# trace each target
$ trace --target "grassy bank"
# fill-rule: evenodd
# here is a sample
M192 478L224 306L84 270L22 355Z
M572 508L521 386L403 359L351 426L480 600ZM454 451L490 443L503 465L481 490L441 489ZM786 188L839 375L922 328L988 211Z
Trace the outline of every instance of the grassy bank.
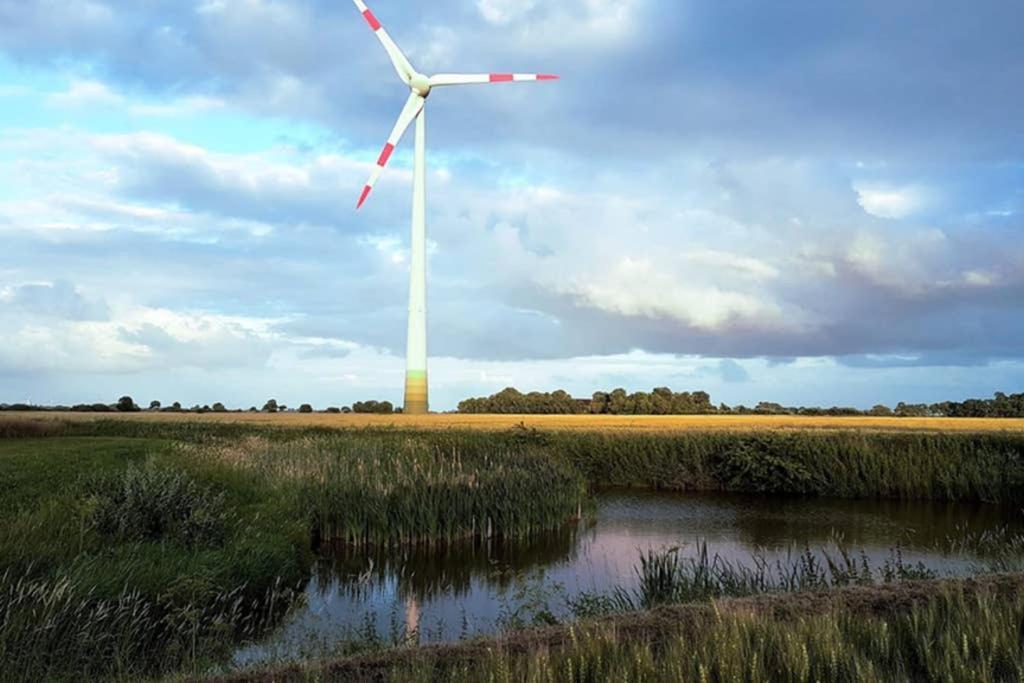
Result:
M551 431L517 428L498 431L460 430L409 431L402 429L356 429L341 431L321 426L292 427L270 426L226 420L190 421L104 419L60 423L61 433L80 436L145 438L201 443L238 440L253 433L276 443L310 438L336 438L335 443L354 440L379 449L400 449L410 442L476 459L503 452L524 452L570 463L591 485L638 486L675 490L746 492L852 498L927 499L958 501L1006 502L1024 498L1024 432L901 432L854 429L832 429L653 432Z
M379 546L441 543L469 537L524 536L564 525L585 503L586 482L569 464L516 450L461 454L429 441L370 438L350 435L282 441L251 437L207 443L209 434L199 434L188 445L157 438L90 437L0 439L0 510L5 518L0 541L0 680L136 677L177 670L196 670L226 655L237 643L257 638L287 608L309 576L313 548L320 541Z
M170 669L190 669L222 657L236 638L257 635L273 622L306 577L309 558L308 531L288 518L276 519L274 490L217 465L188 462L171 443L159 440L111 438L0 439L0 481L5 494L0 502L0 635L0 680L77 680L109 676L136 677Z
M955 581L925 581L869 587L858 586L823 592L724 600L709 604L686 604L456 644L395 650L373 655L244 673L212 679L224 683L267 681L472 681L738 680L755 681L795 680L880 681L942 680L1017 681L1024 672L1024 577L1017 575Z

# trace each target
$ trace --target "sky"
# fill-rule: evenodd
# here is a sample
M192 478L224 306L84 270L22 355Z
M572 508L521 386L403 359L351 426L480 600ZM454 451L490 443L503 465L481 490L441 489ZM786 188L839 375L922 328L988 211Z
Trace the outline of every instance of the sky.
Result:
M1024 18L1020 2L697 2L693 0L441 0L430 2L381 1L368 3L420 72L557 72L559 82L446 88L428 98L429 347L432 409L447 410L464 398L515 386L523 391L675 388L710 391L714 402L858 406L933 401L1024 391ZM355 7L343 0L0 0L0 402L70 403L134 399L247 407L267 400L324 407L373 398L402 403L411 195L411 135L404 140L366 207L356 213L355 202L408 93Z

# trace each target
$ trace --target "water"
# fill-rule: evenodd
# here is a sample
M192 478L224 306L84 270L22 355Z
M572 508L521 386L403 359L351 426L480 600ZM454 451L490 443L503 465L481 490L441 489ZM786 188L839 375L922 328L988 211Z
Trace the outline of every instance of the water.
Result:
M419 642L456 640L464 636L492 633L518 621L530 621L540 609L549 609L555 617L567 617L566 597L636 585L635 567L640 550L680 546L683 554L694 553L697 542L706 541L709 553L749 566L754 552L781 559L808 546L818 548L841 536L847 547L864 550L874 567L880 567L898 544L906 562L921 562L944 576L970 572L973 558L944 556L935 546L966 527L975 533L1007 526L1024 534L1024 517L1020 510L993 506L919 502L821 500L712 494L684 494L618 491L602 493L598 499L596 519L528 542L463 544L440 551L402 551L372 555L341 552L323 556L306 591L306 604L292 612L280 628L260 644L240 649L234 657L237 664L331 654L338 642L370 633L390 641L413 633Z

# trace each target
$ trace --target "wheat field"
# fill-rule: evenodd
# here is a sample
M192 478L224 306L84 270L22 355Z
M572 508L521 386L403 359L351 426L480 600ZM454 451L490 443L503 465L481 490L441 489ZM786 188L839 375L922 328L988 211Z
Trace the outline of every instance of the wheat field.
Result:
M418 430L458 429L497 431L523 426L540 430L626 432L650 432L862 429L880 431L979 432L1024 432L1024 419L839 417L710 415L664 416L555 415L495 415L439 414L420 416L353 414L245 413L194 414L190 413L11 413L0 414L0 420L18 419L78 421L115 420L168 422L233 423L293 428L316 427L344 429L387 428Z

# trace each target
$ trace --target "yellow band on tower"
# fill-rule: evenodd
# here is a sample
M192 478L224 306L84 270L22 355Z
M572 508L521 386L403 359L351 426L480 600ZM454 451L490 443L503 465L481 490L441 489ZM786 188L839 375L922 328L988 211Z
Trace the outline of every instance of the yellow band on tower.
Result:
M404 414L420 415L427 414L429 409L427 371L409 371L406 376Z

